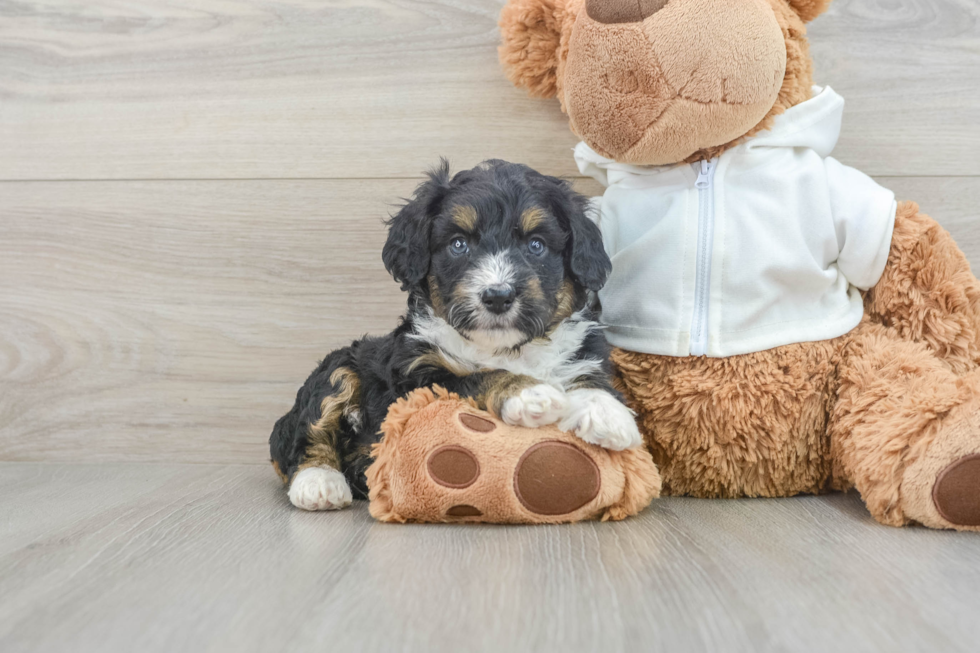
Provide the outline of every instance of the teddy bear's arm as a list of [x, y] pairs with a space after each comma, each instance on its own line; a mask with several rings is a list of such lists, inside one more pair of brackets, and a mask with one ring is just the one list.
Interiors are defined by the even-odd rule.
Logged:
[[980, 284], [971, 271], [969, 263], [949, 233], [930, 217], [920, 212], [914, 202], [901, 202], [898, 208], [888, 259], [880, 279], [865, 295], [865, 308], [872, 320], [891, 328], [910, 340], [922, 342], [956, 371], [962, 373], [980, 364]]

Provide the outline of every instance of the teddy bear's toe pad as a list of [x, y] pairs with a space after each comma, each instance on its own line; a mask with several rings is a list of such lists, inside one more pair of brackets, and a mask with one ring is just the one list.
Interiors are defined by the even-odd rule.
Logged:
[[489, 433], [496, 429], [496, 425], [488, 419], [464, 412], [458, 415], [459, 421], [466, 427], [471, 430], [482, 433]]
[[944, 519], [957, 526], [980, 526], [980, 454], [973, 454], [954, 461], [941, 472], [933, 488], [933, 501], [939, 513]]
[[455, 517], [478, 517], [483, 515], [483, 512], [474, 506], [466, 504], [459, 504], [453, 506], [446, 510], [446, 516]]
[[591, 502], [599, 493], [601, 476], [596, 463], [577, 447], [564, 442], [551, 440], [538, 443], [528, 449], [519, 460], [515, 471], [514, 488], [520, 502], [531, 512], [542, 515], [561, 515], [573, 512]]
[[446, 487], [460, 489], [468, 487], [476, 481], [480, 474], [480, 468], [479, 463], [475, 455], [464, 447], [450, 445], [439, 448], [428, 457], [427, 467], [429, 476], [437, 483]]

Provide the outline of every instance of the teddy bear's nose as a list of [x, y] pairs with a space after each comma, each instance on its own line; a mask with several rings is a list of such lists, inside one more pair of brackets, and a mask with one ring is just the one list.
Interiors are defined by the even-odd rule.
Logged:
[[586, 0], [586, 7], [588, 16], [598, 22], [606, 24], [639, 22], [652, 15], [668, 4], [669, 0]]

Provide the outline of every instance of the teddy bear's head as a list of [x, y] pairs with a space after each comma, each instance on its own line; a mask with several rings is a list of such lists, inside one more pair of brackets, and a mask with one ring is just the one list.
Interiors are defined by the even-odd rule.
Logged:
[[819, 15], [832, 0], [510, 0], [501, 16], [502, 43], [499, 54], [511, 81], [539, 97], [558, 97], [574, 133], [602, 155], [628, 164], [662, 165], [713, 157], [739, 140], [766, 128], [774, 116], [810, 97], [812, 71], [804, 24]]

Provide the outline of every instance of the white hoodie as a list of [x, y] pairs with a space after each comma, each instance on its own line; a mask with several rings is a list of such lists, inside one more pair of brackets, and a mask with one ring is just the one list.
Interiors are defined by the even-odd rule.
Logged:
[[829, 156], [839, 136], [844, 100], [831, 89], [815, 87], [812, 98], [777, 117], [772, 127], [711, 161], [667, 167], [645, 167], [616, 163], [581, 143], [574, 150], [579, 170], [608, 187], [598, 202], [598, 221], [614, 270], [599, 295], [609, 343], [633, 351], [672, 356], [701, 355], [721, 357], [764, 350], [786, 344], [835, 338], [853, 329], [863, 317], [863, 304], [859, 289], [871, 288], [882, 275], [889, 251], [896, 210], [895, 194]]

